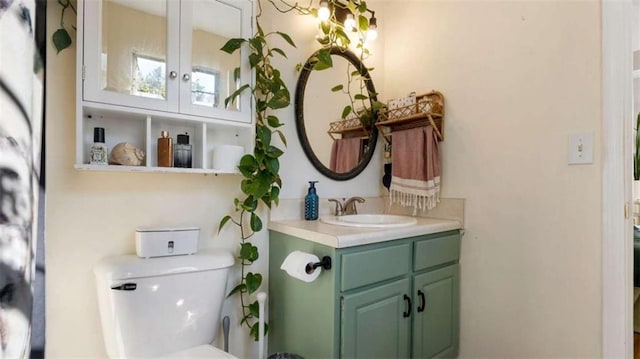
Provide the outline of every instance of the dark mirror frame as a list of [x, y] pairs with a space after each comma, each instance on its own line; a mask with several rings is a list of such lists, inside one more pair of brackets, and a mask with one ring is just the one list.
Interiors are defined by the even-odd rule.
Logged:
[[[370, 131], [369, 146], [362, 159], [357, 166], [348, 172], [342, 173], [338, 173], [331, 170], [320, 161], [313, 151], [306, 133], [304, 114], [304, 97], [306, 85], [310, 74], [317, 71], [312, 69], [316, 61], [317, 52], [311, 55], [302, 68], [296, 87], [295, 103], [296, 125], [297, 133], [303, 149], [307, 157], [315, 168], [325, 176], [331, 179], [342, 181], [352, 179], [361, 173], [368, 165], [374, 153], [377, 141], [378, 133], [375, 123], [378, 117], [377, 111], [373, 111]], [[373, 109], [373, 104], [377, 99], [377, 93], [367, 68], [353, 52], [339, 47], [331, 47], [329, 50], [331, 55], [339, 56], [345, 59], [356, 68], [364, 80], [368, 93], [371, 108]], [[331, 69], [326, 69], [319, 72], [326, 71]]]

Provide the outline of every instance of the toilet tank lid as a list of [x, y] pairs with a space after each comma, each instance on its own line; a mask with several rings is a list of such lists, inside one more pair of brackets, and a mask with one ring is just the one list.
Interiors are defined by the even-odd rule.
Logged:
[[198, 254], [165, 257], [145, 258], [141, 258], [135, 255], [129, 255], [110, 257], [101, 260], [94, 268], [95, 275], [101, 278], [115, 280], [147, 277], [212, 270], [229, 267], [234, 264], [234, 258], [232, 254], [225, 250], [217, 249], [201, 250]]

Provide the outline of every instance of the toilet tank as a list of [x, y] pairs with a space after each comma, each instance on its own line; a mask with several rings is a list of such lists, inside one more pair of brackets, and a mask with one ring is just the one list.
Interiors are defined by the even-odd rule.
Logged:
[[228, 271], [234, 262], [233, 256], [228, 252], [220, 250], [210, 250], [191, 255], [143, 259], [133, 255], [105, 258], [94, 269], [96, 278], [99, 306], [104, 340], [108, 355], [112, 358], [121, 357], [153, 357], [212, 342], [220, 325], [220, 318], [223, 301], [226, 295], [226, 283]]

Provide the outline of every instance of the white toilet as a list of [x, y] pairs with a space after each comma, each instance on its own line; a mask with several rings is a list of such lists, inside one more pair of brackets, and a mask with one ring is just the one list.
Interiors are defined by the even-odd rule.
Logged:
[[221, 324], [220, 316], [225, 293], [228, 270], [234, 263], [234, 258], [229, 252], [218, 250], [208, 250], [197, 254], [143, 259], [134, 255], [106, 258], [93, 269], [96, 276], [100, 313], [105, 344], [108, 355], [112, 358], [155, 358], [159, 357], [188, 358], [236, 358], [211, 345]]

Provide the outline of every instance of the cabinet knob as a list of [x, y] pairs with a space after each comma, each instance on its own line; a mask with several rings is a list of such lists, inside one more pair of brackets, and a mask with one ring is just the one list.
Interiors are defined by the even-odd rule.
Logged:
[[182, 77], [183, 81], [189, 81], [190, 79], [190, 75], [188, 73], [184, 73]]
[[177, 78], [178, 75], [176, 71], [170, 71], [169, 76], [172, 80], [173, 79]]

